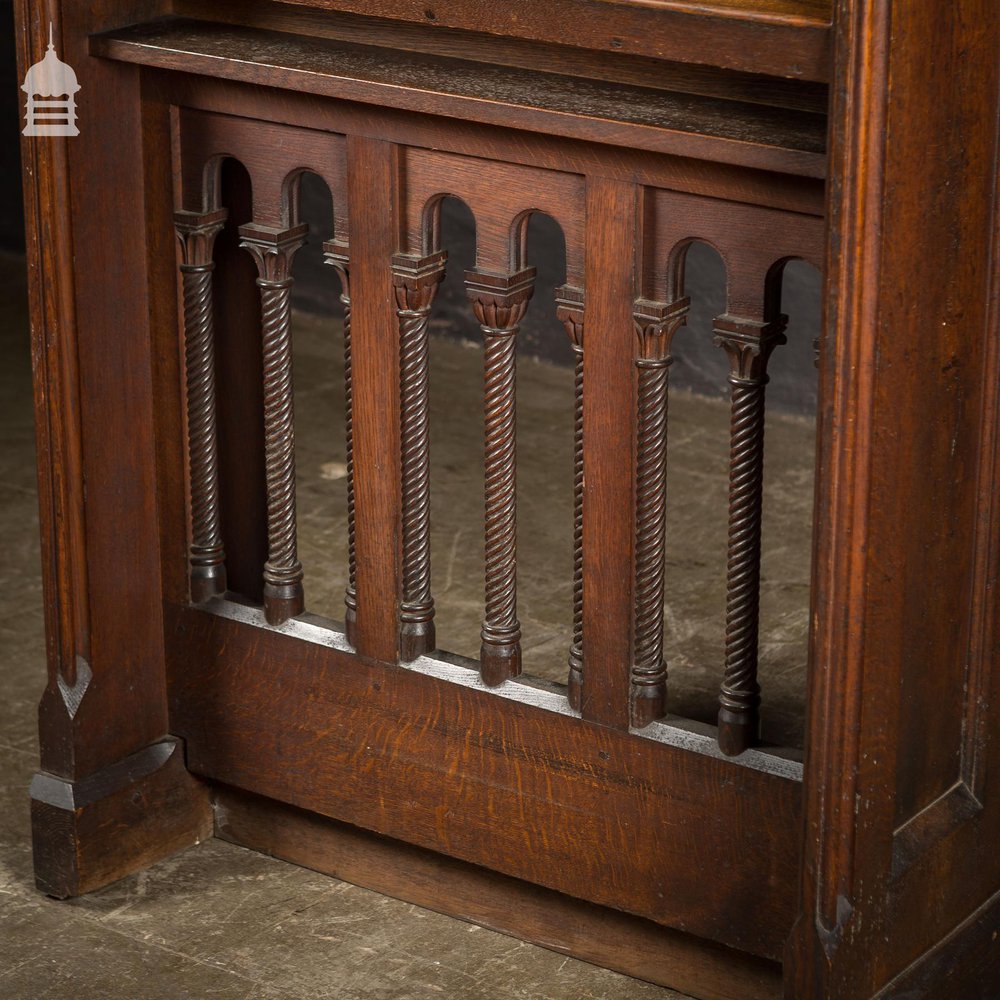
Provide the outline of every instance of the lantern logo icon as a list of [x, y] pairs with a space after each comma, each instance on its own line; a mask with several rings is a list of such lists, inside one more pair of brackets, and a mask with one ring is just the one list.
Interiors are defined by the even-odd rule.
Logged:
[[44, 58], [29, 68], [21, 89], [27, 94], [26, 109], [26, 125], [22, 133], [27, 136], [75, 136], [80, 134], [76, 124], [76, 113], [75, 94], [81, 89], [74, 70], [56, 56], [52, 38], [52, 26], [50, 22], [48, 47]]

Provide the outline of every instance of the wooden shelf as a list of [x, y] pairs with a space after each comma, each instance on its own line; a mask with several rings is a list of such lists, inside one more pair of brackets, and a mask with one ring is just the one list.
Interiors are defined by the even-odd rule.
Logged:
[[91, 37], [93, 54], [137, 64], [491, 124], [810, 177], [824, 177], [826, 115], [813, 111], [646, 87], [346, 41], [188, 19], [168, 19]]
[[512, 0], [491, 4], [476, 0], [327, 0], [288, 0], [275, 6], [354, 13], [446, 29], [455, 28], [514, 38], [559, 42], [577, 47], [723, 67], [734, 70], [805, 80], [826, 81], [830, 80], [832, 0], [589, 0]]

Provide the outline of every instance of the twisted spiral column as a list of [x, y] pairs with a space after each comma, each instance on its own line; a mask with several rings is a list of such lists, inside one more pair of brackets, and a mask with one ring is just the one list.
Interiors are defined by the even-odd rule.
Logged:
[[175, 229], [181, 251], [180, 271], [182, 276], [188, 446], [187, 450], [190, 496], [190, 538], [188, 555], [190, 598], [193, 603], [200, 603], [225, 592], [227, 586], [224, 550], [220, 522], [212, 284], [212, 250], [215, 239], [224, 226], [228, 212], [224, 209], [204, 214], [177, 212], [174, 217]]
[[294, 439], [294, 415], [290, 297], [292, 281], [290, 272], [293, 255], [304, 242], [308, 227], [304, 224], [285, 231], [252, 225], [241, 227], [241, 245], [249, 251], [258, 265], [262, 313], [265, 467], [268, 519], [268, 558], [264, 567], [264, 608], [267, 621], [273, 625], [281, 624], [304, 610], [303, 571], [297, 556]]
[[684, 299], [669, 305], [642, 300], [636, 303], [635, 326], [638, 339], [637, 372], [638, 377], [634, 618], [633, 660], [631, 674], [631, 720], [634, 727], [643, 727], [665, 714], [667, 666], [663, 656], [663, 616], [665, 569], [666, 515], [667, 408], [668, 373], [672, 360], [670, 349], [673, 336], [686, 319], [688, 300]]
[[430, 579], [430, 525], [428, 319], [437, 289], [444, 276], [445, 253], [440, 252], [424, 258], [415, 258], [399, 255], [394, 259], [393, 270], [400, 342], [401, 467], [402, 521], [402, 564], [403, 592], [400, 610], [400, 658], [405, 663], [435, 649], [434, 607]]
[[496, 686], [521, 673], [521, 628], [516, 616], [516, 435], [515, 380], [516, 335], [534, 288], [535, 268], [529, 268], [508, 277], [480, 272], [466, 273], [467, 291], [484, 335], [485, 411], [485, 612], [481, 635], [481, 676], [487, 685]]
[[344, 369], [347, 505], [348, 563], [348, 583], [345, 593], [345, 632], [348, 643], [356, 647], [357, 617], [355, 509], [353, 427], [353, 394], [351, 328], [351, 309], [349, 259], [346, 246], [329, 240], [324, 246], [324, 261], [337, 270], [341, 283], [340, 300], [344, 309], [343, 329], [344, 347]]
[[574, 513], [573, 540], [573, 615], [572, 638], [568, 659], [568, 701], [576, 711], [581, 711], [584, 673], [583, 648], [583, 519], [584, 473], [583, 400], [584, 372], [583, 337], [584, 328], [583, 291], [568, 285], [557, 290], [557, 318], [563, 323], [571, 342], [574, 354]]
[[718, 739], [720, 749], [727, 755], [738, 755], [755, 744], [759, 735], [760, 688], [758, 679], [759, 609], [765, 406], [768, 358], [775, 347], [783, 342], [784, 317], [770, 324], [724, 316], [715, 321], [716, 343], [724, 348], [730, 360], [731, 422], [725, 673], [719, 696]]

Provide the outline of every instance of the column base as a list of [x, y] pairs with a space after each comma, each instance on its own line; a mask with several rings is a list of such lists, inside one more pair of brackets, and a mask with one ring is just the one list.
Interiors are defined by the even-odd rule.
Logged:
[[654, 721], [663, 717], [666, 713], [666, 680], [653, 684], [633, 687], [633, 696], [631, 708], [631, 723], [634, 728], [644, 728]]
[[36, 773], [30, 787], [33, 849], [36, 884], [41, 891], [60, 899], [93, 891], [212, 836], [213, 816], [208, 787], [186, 770], [181, 741], [170, 736], [75, 782], [44, 772]]
[[192, 604], [203, 604], [214, 597], [224, 595], [227, 589], [227, 576], [224, 563], [200, 566], [192, 565], [190, 576], [190, 596]]
[[263, 591], [265, 618], [268, 624], [275, 626], [283, 624], [290, 619], [304, 612], [304, 592], [301, 583], [285, 584], [277, 584], [265, 583]]
[[737, 756], [756, 745], [759, 740], [759, 713], [754, 710], [747, 712], [735, 712], [726, 708], [721, 708], [718, 717], [718, 745], [722, 753], [728, 756]]
[[402, 620], [400, 627], [400, 660], [405, 663], [411, 662], [420, 656], [433, 652], [436, 648], [436, 631], [433, 619], [421, 621], [412, 621]]
[[583, 679], [582, 658], [577, 657], [575, 647], [570, 657], [567, 687], [567, 696], [570, 706], [576, 711], [582, 711], [583, 685]]
[[344, 621], [345, 629], [345, 634], [348, 644], [356, 650], [357, 644], [357, 604], [355, 591], [351, 587], [348, 591], [345, 597], [345, 617]]
[[487, 686], [494, 687], [499, 686], [509, 679], [519, 676], [521, 672], [521, 650], [519, 642], [500, 644], [483, 640], [480, 651], [481, 673], [482, 680]]

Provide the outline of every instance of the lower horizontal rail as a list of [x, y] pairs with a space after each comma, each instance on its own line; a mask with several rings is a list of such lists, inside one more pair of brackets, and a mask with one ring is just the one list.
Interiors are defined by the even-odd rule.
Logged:
[[199, 775], [598, 904], [610, 907], [768, 959], [779, 960], [795, 914], [802, 788], [783, 761], [768, 772], [681, 745], [678, 733], [694, 748], [711, 742], [706, 735], [661, 723], [654, 730], [671, 742], [618, 730], [577, 717], [555, 686], [508, 683], [517, 696], [500, 696], [484, 688], [471, 668], [424, 656], [408, 667], [366, 659], [348, 650], [343, 635], [311, 617], [265, 628], [261, 611], [220, 600], [203, 607], [165, 606], [170, 731], [186, 741], [188, 767]]
[[[670, 746], [797, 782], [803, 779], [803, 754], [797, 748], [763, 747], [748, 750], [736, 760], [725, 755], [719, 750], [715, 725], [676, 716], [668, 716], [643, 728], [629, 730], [633, 736]], [[423, 655], [408, 663], [401, 664], [400, 668], [505, 699], [566, 716], [580, 718], [580, 713], [568, 704], [565, 688], [538, 678], [518, 677], [497, 688], [488, 686], [482, 681], [477, 660], [440, 650], [431, 655]], [[230, 620], [275, 632], [346, 653], [354, 652], [338, 622], [308, 612], [279, 626], [270, 626], [260, 608], [217, 598], [202, 610]]]
[[577, 900], [556, 892], [341, 823], [295, 807], [220, 785], [213, 789], [216, 837], [372, 890], [530, 942], [547, 949], [708, 1000], [777, 1000], [782, 996], [780, 966], [623, 913]]

